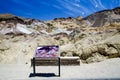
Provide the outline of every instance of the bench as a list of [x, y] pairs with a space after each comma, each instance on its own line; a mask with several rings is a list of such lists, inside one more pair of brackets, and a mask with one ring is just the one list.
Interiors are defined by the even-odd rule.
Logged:
[[[38, 66], [50, 66], [48, 65], [53, 66], [54, 66], [58, 65], [58, 58], [35, 58], [35, 65]], [[78, 57], [60, 57], [60, 65], [66, 65], [64, 66], [75, 65], [80, 65], [80, 58]], [[31, 59], [31, 65], [33, 65], [33, 59]]]
[[80, 61], [79, 57], [57, 57], [49, 58], [51, 57], [45, 58], [39, 58], [35, 57], [37, 58], [33, 57], [35, 58], [31, 59], [31, 64], [33, 67], [33, 74], [35, 75], [36, 74], [36, 70], [35, 66], [50, 66], [48, 65], [52, 66], [56, 66], [57, 64], [58, 68], [58, 76], [60, 76], [60, 65], [68, 65], [66, 66], [71, 65], [80, 65]]

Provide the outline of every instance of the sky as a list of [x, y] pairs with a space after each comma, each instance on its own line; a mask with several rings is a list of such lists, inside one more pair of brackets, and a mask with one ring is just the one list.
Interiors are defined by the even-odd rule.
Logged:
[[0, 0], [0, 14], [7, 13], [13, 14], [19, 16], [29, 18], [33, 18], [41, 20], [51, 20], [55, 18], [59, 18], [63, 17], [67, 18], [68, 17], [72, 17], [76, 18], [78, 16], [86, 17], [87, 16], [94, 13], [95, 12], [102, 10], [108, 9], [112, 9], [116, 7], [120, 7], [120, 0]]

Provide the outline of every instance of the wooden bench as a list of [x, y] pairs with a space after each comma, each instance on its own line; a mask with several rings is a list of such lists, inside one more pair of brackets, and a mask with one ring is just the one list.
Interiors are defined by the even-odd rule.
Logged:
[[[48, 65], [53, 66], [58, 65], [58, 58], [35, 58], [35, 65], [38, 66], [50, 66]], [[79, 57], [60, 57], [60, 65], [66, 65], [64, 66], [75, 65], [80, 65], [80, 61]], [[31, 59], [31, 65], [33, 65], [33, 59]]]

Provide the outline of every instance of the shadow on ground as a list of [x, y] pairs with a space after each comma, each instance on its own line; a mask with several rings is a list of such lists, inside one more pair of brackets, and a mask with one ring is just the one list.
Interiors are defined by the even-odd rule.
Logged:
[[53, 74], [55, 73], [37, 73], [33, 74], [35, 73], [30, 73], [29, 77], [37, 77], [35, 76], [40, 77], [61, 77], [58, 75]]

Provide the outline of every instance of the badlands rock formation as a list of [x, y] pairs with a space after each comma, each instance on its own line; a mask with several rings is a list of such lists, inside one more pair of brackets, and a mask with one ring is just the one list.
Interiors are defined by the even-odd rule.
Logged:
[[77, 23], [80, 25], [82, 24], [84, 26], [89, 26], [96, 27], [100, 27], [111, 24], [112, 23], [118, 22], [116, 23], [120, 22], [120, 7], [115, 8], [110, 10], [104, 10], [94, 13], [93, 14], [86, 17]]
[[[77, 18], [67, 17], [69, 18], [57, 18], [53, 20], [49, 21], [42, 21], [34, 19], [24, 18], [19, 17], [9, 14], [0, 14], [0, 63], [5, 64], [9, 63], [20, 64], [28, 64], [30, 63], [30, 59], [34, 56], [35, 50], [36, 47], [40, 45], [59, 45], [60, 47], [60, 55], [63, 56], [79, 56], [81, 61], [84, 63], [88, 63], [99, 62], [107, 59], [120, 57], [120, 25], [119, 21], [120, 17], [120, 9], [119, 7], [114, 9], [97, 12], [85, 18], [81, 18], [80, 16]], [[101, 17], [104, 13], [106, 17]], [[87, 22], [86, 25], [84, 25], [84, 22]], [[104, 21], [104, 18], [108, 20]], [[109, 16], [109, 21], [108, 19]], [[96, 22], [94, 23], [91, 22]]]

